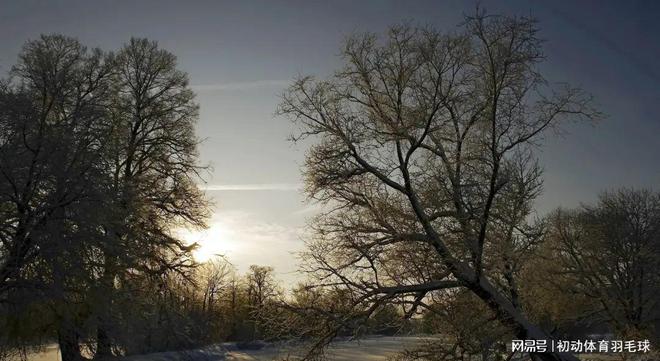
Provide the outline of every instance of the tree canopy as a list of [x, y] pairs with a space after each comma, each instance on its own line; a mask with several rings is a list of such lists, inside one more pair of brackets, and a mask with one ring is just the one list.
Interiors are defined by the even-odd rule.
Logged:
[[[568, 121], [587, 121], [599, 118], [588, 94], [570, 85], [553, 86], [544, 79], [537, 65], [544, 59], [535, 21], [526, 17], [492, 16], [480, 12], [466, 19], [459, 32], [444, 33], [431, 28], [394, 26], [382, 37], [372, 34], [350, 36], [341, 52], [345, 66], [324, 81], [305, 76], [297, 80], [284, 95], [279, 110], [300, 128], [296, 139], [311, 137], [315, 140], [307, 154], [304, 170], [307, 195], [328, 205], [329, 210], [313, 221], [314, 233], [304, 258], [319, 287], [343, 287], [355, 305], [371, 303], [367, 315], [385, 304], [394, 302], [404, 305], [407, 314], [426, 304], [429, 297], [463, 287], [471, 291], [488, 309], [519, 338], [548, 339], [552, 336], [530, 321], [519, 299], [518, 272], [528, 253], [540, 239], [540, 226], [532, 221], [533, 202], [542, 184], [541, 171], [534, 157], [534, 147], [544, 134]], [[543, 360], [575, 359], [568, 355], [538, 354]]]

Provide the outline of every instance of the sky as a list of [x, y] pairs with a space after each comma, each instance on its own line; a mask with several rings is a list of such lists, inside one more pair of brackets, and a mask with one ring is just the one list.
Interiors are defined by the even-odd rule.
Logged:
[[[200, 147], [200, 162], [211, 166], [204, 186], [215, 207], [208, 231], [182, 234], [203, 246], [197, 257], [203, 259], [214, 253], [224, 254], [242, 273], [252, 264], [273, 265], [280, 280], [297, 281], [297, 254], [303, 247], [305, 221], [319, 209], [300, 193], [301, 171], [306, 146], [286, 142], [293, 129], [287, 120], [274, 115], [282, 90], [298, 75], [328, 76], [342, 64], [338, 53], [344, 37], [355, 32], [383, 32], [390, 25], [408, 22], [454, 31], [464, 15], [474, 12], [476, 1], [80, 1], [0, 1], [0, 72], [3, 77], [12, 66], [23, 43], [44, 33], [59, 33], [75, 37], [88, 46], [114, 50], [133, 37], [148, 37], [176, 55], [181, 69], [187, 72], [201, 110], [196, 133], [204, 140]], [[571, 207], [594, 201], [600, 191], [620, 187], [644, 187], [660, 190], [660, 119], [657, 108], [660, 103], [660, 42], [656, 39], [660, 33], [660, 1], [483, 1], [479, 4], [491, 13], [531, 15], [538, 19], [547, 59], [541, 68], [550, 82], [569, 82], [590, 92], [606, 118], [596, 124], [571, 124], [560, 137], [547, 137], [538, 155], [545, 172], [544, 194], [536, 201], [539, 215], [560, 206]]]

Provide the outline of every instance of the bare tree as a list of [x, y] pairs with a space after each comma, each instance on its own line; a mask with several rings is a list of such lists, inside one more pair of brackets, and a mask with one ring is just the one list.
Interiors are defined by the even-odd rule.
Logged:
[[[0, 148], [0, 206], [2, 223], [0, 227], [0, 302], [4, 315], [16, 314], [27, 318], [36, 306], [41, 309], [40, 318], [31, 318], [35, 325], [30, 328], [19, 321], [17, 328], [32, 329], [19, 337], [36, 337], [30, 342], [39, 341], [38, 336], [51, 336], [45, 329], [54, 331], [65, 359], [80, 359], [79, 344], [82, 332], [81, 315], [86, 307], [81, 293], [94, 266], [94, 253], [101, 245], [95, 225], [102, 222], [102, 213], [97, 211], [102, 198], [104, 182], [101, 155], [109, 129], [105, 119], [109, 91], [108, 80], [112, 74], [111, 57], [97, 49], [89, 50], [73, 39], [57, 35], [48, 35], [26, 43], [11, 73], [12, 78], [3, 86], [0, 105], [2, 137]], [[42, 299], [42, 303], [24, 301]]]
[[[305, 167], [307, 194], [331, 208], [314, 221], [315, 234], [303, 258], [309, 260], [306, 266], [320, 287], [344, 286], [356, 305], [370, 304], [367, 314], [376, 310], [380, 304], [396, 302], [406, 305], [410, 315], [431, 295], [452, 292], [450, 288], [461, 287], [472, 291], [518, 338], [549, 339], [549, 335], [529, 320], [517, 299], [516, 262], [539, 241], [539, 227], [529, 222], [532, 201], [541, 187], [541, 173], [533, 156], [533, 146], [543, 133], [569, 119], [594, 119], [600, 114], [590, 107], [590, 99], [581, 90], [567, 86], [550, 89], [536, 67], [543, 58], [534, 20], [522, 17], [489, 16], [480, 12], [467, 18], [460, 33], [443, 33], [428, 28], [392, 27], [383, 41], [371, 34], [350, 37], [342, 51], [345, 67], [326, 80], [317, 81], [310, 77], [299, 78], [284, 95], [278, 112], [291, 118], [300, 130], [293, 140], [309, 137], [316, 139], [308, 152]], [[575, 360], [574, 356], [546, 353], [533, 356], [543, 360]], [[329, 330], [325, 337], [330, 340], [335, 334]]]
[[200, 342], [211, 342], [226, 339], [229, 333], [225, 329], [230, 317], [225, 306], [226, 296], [232, 286], [231, 281], [234, 274], [234, 269], [232, 265], [223, 258], [217, 258], [208, 261], [198, 267], [195, 279], [201, 295], [202, 303], [200, 307], [199, 318], [198, 322], [202, 333], [198, 337]]
[[572, 211], [559, 210], [552, 216], [551, 243], [553, 254], [561, 261], [555, 272], [569, 280], [565, 289], [555, 291], [581, 295], [589, 300], [591, 312], [581, 316], [594, 321], [606, 321], [619, 336], [632, 338], [653, 336], [653, 325], [660, 317], [657, 310], [659, 305], [660, 279], [657, 271], [660, 267], [660, 195], [647, 190], [636, 190], [622, 189], [616, 191], [603, 193], [597, 204]]
[[13, 80], [2, 85], [2, 104], [0, 156], [2, 219], [0, 261], [0, 292], [20, 282], [20, 275], [24, 267], [37, 257], [46, 244], [39, 244], [40, 227], [45, 227], [50, 219], [62, 216], [63, 210], [82, 206], [80, 200], [88, 200], [92, 191], [86, 182], [99, 173], [98, 156], [105, 130], [103, 123], [104, 105], [103, 95], [108, 93], [108, 86], [102, 82], [109, 77], [111, 70], [105, 55], [98, 49], [90, 51], [73, 39], [55, 35], [28, 42], [19, 56], [19, 62], [12, 70]]
[[[115, 60], [114, 97], [111, 106], [112, 137], [107, 159], [111, 185], [109, 208], [113, 210], [113, 220], [104, 226], [108, 241], [103, 254], [103, 274], [98, 283], [98, 293], [111, 294], [117, 281], [130, 278], [129, 270], [137, 270], [150, 275], [189, 268], [193, 265], [190, 255], [191, 247], [173, 234], [175, 226], [204, 227], [208, 210], [206, 201], [196, 184], [201, 168], [197, 162], [197, 139], [194, 133], [194, 126], [198, 113], [198, 107], [194, 102], [194, 93], [189, 89], [187, 75], [176, 68], [176, 56], [158, 47], [157, 43], [143, 39], [133, 39], [118, 52]], [[112, 297], [106, 297], [100, 308], [97, 341], [97, 356], [102, 357], [112, 354], [112, 341], [108, 331], [112, 326]]]
[[[176, 68], [176, 58], [150, 41], [135, 38], [114, 56], [97, 49], [89, 50], [74, 39], [58, 35], [49, 35], [27, 42], [9, 79], [0, 84], [0, 281], [0, 302], [3, 315], [11, 313], [16, 304], [25, 304], [26, 313], [41, 299], [49, 312], [39, 321], [45, 335], [58, 337], [64, 360], [80, 359], [80, 342], [91, 340], [98, 358], [115, 354], [119, 346], [113, 339], [113, 332], [124, 322], [112, 306], [119, 297], [124, 301], [138, 285], [157, 284], [155, 278], [175, 278], [170, 273], [179, 273], [185, 280], [194, 266], [190, 253], [193, 247], [175, 236], [174, 229], [180, 226], [203, 227], [208, 210], [206, 201], [196, 184], [201, 168], [197, 162], [197, 140], [194, 129], [198, 109], [185, 74]], [[90, 337], [90, 329], [96, 329], [96, 337]], [[34, 291], [27, 294], [27, 285]]]
[[230, 284], [230, 277], [233, 272], [231, 264], [222, 259], [213, 259], [201, 265], [197, 270], [198, 274], [197, 279], [204, 283], [200, 285], [202, 290], [203, 310], [212, 309], [222, 293], [224, 293]]
[[264, 336], [262, 325], [262, 319], [268, 315], [269, 311], [272, 307], [276, 297], [279, 293], [278, 285], [274, 278], [273, 274], [274, 268], [267, 266], [251, 265], [248, 272], [245, 277], [246, 298], [251, 316], [251, 320], [254, 327], [252, 338], [256, 339]]

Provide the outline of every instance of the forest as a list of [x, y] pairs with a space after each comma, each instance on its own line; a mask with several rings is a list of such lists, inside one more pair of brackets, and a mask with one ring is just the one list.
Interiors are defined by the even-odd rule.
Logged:
[[321, 359], [332, 340], [369, 335], [437, 335], [438, 339], [401, 352], [400, 360], [579, 360], [575, 354], [552, 352], [516, 354], [508, 347], [513, 339], [552, 340], [609, 337], [625, 340], [650, 340], [653, 351], [660, 339], [660, 191], [651, 189], [616, 187], [604, 189], [596, 201], [539, 215], [534, 204], [543, 189], [544, 172], [537, 155], [544, 141], [574, 122], [598, 123], [604, 116], [586, 89], [547, 81], [540, 68], [545, 56], [537, 22], [532, 17], [495, 15], [477, 11], [452, 32], [408, 24], [392, 26], [384, 33], [356, 33], [348, 37], [339, 51], [342, 66], [328, 77], [301, 76], [291, 81], [275, 113], [296, 130], [291, 141], [309, 143], [302, 169], [306, 196], [323, 210], [309, 219], [305, 251], [299, 255], [302, 282], [288, 285], [278, 280], [271, 265], [250, 265], [248, 272], [238, 272], [230, 257], [220, 255], [202, 263], [192, 257], [197, 244], [187, 242], [176, 233], [181, 229], [205, 229], [213, 208], [202, 187], [208, 167], [200, 162], [196, 130], [199, 108], [187, 74], [178, 67], [176, 56], [149, 39], [131, 38], [120, 49], [89, 48], [74, 38], [53, 33], [25, 42], [15, 63], [0, 82], [0, 359], [12, 360], [49, 343], [57, 343], [63, 361], [102, 360], [163, 351], [190, 349], [230, 341], [247, 346], [260, 342], [298, 342], [306, 346], [305, 359]]

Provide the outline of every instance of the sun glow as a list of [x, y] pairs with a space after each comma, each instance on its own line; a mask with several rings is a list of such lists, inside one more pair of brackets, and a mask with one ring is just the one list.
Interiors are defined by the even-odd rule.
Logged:
[[193, 256], [197, 262], [204, 262], [217, 256], [226, 256], [236, 249], [236, 243], [233, 241], [232, 232], [227, 226], [219, 222], [216, 222], [209, 225], [208, 229], [196, 231], [184, 229], [180, 231], [181, 236], [188, 244], [197, 243], [199, 247], [193, 251]]

